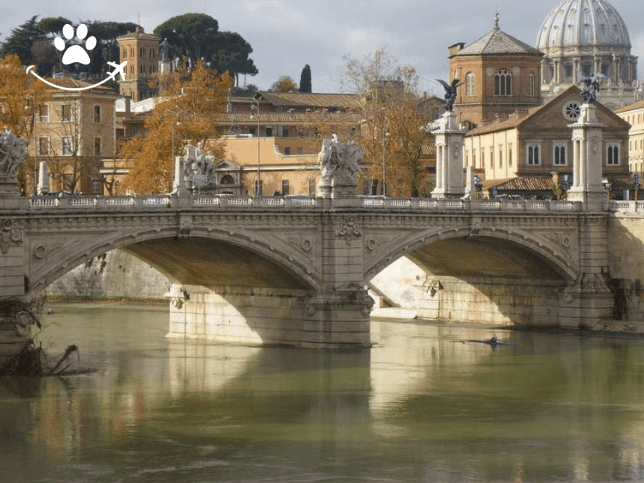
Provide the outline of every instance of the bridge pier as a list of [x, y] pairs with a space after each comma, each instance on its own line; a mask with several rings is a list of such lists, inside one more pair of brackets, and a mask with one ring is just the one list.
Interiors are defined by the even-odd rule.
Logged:
[[306, 348], [331, 348], [366, 347], [370, 346], [369, 331], [369, 316], [370, 308], [365, 289], [359, 287], [325, 294], [306, 290], [229, 287], [209, 287], [175, 284], [166, 296], [170, 299], [169, 331], [167, 336], [171, 338], [208, 340], [216, 342], [255, 345], [283, 344]]

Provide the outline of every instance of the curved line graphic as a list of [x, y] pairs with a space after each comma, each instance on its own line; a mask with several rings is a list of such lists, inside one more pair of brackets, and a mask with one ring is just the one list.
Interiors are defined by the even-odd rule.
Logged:
[[41, 77], [33, 71], [30, 70], [35, 66], [33, 64], [27, 68], [26, 72], [31, 74], [41, 81], [55, 88], [68, 91], [81, 91], [90, 89], [101, 85], [111, 79], [114, 79], [115, 75], [115, 72], [108, 74], [108, 77], [101, 81], [93, 85], [77, 88], [72, 88], [60, 86], [54, 84], [48, 81]]

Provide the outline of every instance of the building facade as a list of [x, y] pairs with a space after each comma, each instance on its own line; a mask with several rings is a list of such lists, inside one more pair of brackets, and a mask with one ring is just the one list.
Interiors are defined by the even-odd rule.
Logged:
[[615, 113], [631, 125], [629, 133], [628, 158], [631, 172], [639, 174], [641, 177], [644, 173], [644, 100], [615, 110]]
[[[89, 194], [102, 194], [103, 190], [101, 178], [99, 172], [104, 158], [114, 158], [116, 150], [116, 130], [115, 101], [118, 96], [112, 89], [100, 87], [79, 91], [68, 91], [57, 89], [51, 89], [46, 101], [37, 103], [33, 136], [34, 141], [28, 145], [29, 153], [38, 162], [47, 161], [50, 178], [50, 190], [55, 191], [71, 191]], [[70, 78], [57, 79], [59, 85], [76, 88], [90, 85]]]
[[[545, 186], [551, 186], [553, 177], [561, 183], [566, 175], [572, 178], [572, 132], [570, 125], [577, 120], [581, 102], [579, 88], [572, 86], [542, 106], [508, 116], [470, 131], [464, 138], [464, 157], [466, 166], [471, 166], [487, 180], [486, 185], [496, 185], [521, 177], [526, 188], [532, 183], [543, 187], [545, 178]], [[628, 146], [630, 125], [619, 116], [597, 102], [597, 121], [604, 126], [602, 151], [603, 155], [603, 176], [609, 180], [625, 178], [629, 176]]]

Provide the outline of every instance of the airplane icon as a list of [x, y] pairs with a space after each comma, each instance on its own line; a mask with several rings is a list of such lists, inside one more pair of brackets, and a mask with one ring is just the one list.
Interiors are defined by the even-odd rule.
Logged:
[[116, 75], [120, 73], [121, 79], [121, 80], [125, 80], [125, 74], [124, 69], [128, 61], [124, 61], [124, 62], [117, 65], [116, 63], [108, 61], [107, 64], [115, 68], [115, 70], [111, 72], [108, 73], [109, 78], [115, 80]]

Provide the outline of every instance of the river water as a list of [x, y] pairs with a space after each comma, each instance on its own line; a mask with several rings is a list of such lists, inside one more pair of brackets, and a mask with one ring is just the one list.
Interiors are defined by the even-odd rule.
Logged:
[[517, 346], [492, 347], [471, 341], [491, 338], [494, 328], [397, 321], [372, 322], [372, 330], [378, 347], [360, 352], [332, 352], [278, 348], [236, 347], [166, 339], [167, 309], [60, 307], [42, 321], [49, 325], [38, 338], [52, 355], [61, 354], [69, 343], [79, 345], [81, 359], [75, 366], [98, 369], [90, 374], [62, 377], [0, 379], [0, 482], [415, 482], [522, 481], [627, 481], [644, 479], [644, 340], [496, 330], [500, 340]]

